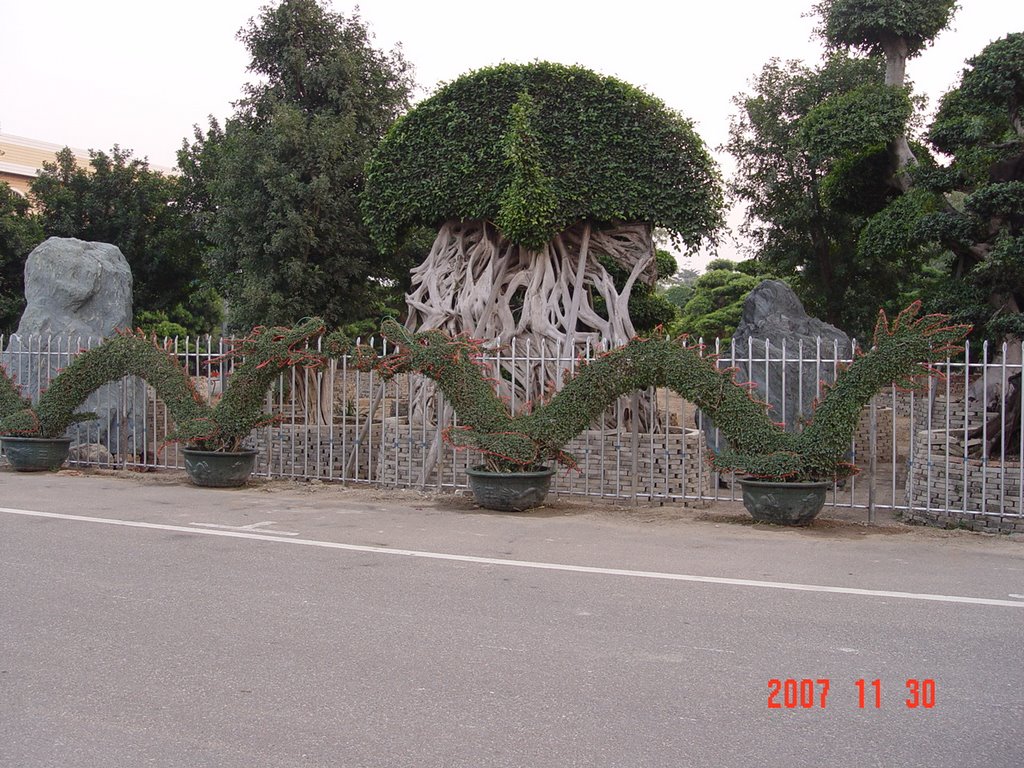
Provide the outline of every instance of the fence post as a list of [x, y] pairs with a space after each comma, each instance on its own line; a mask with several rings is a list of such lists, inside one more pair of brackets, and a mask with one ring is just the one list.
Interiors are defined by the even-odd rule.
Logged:
[[134, 388], [134, 384], [136, 380], [134, 376], [121, 378], [120, 389], [118, 423], [118, 439], [119, 453], [117, 463], [120, 469], [126, 469], [129, 460], [128, 435], [129, 391]]
[[869, 477], [868, 500], [868, 524], [875, 524], [877, 482], [877, 407], [876, 398], [872, 397], [870, 405], [869, 450]]

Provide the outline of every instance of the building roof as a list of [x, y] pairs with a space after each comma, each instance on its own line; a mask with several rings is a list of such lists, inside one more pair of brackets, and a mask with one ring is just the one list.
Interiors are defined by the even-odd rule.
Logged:
[[[30, 182], [39, 175], [44, 162], [54, 162], [56, 153], [64, 146], [23, 137], [0, 133], [0, 181], [5, 181], [20, 194], [27, 194]], [[89, 151], [71, 148], [80, 164], [89, 164]]]
[[[9, 134], [0, 133], [0, 181], [6, 182], [16, 191], [23, 195], [27, 195], [32, 180], [38, 177], [44, 162], [54, 162], [56, 154], [66, 146]], [[88, 167], [90, 160], [89, 151], [71, 147], [79, 165]], [[174, 169], [150, 164], [150, 169], [164, 174], [175, 173]]]

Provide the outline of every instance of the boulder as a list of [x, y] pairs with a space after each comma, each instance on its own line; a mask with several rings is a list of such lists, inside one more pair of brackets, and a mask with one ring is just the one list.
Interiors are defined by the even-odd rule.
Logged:
[[[754, 396], [770, 404], [769, 414], [774, 421], [784, 423], [787, 430], [796, 431], [804, 419], [810, 416], [819, 391], [819, 382], [832, 382], [835, 374], [835, 361], [851, 360], [852, 351], [851, 339], [838, 328], [808, 315], [799, 299], [788, 285], [778, 280], [765, 280], [750, 293], [745, 302], [740, 322], [732, 338], [736, 361], [731, 360], [731, 349], [723, 349], [721, 365], [737, 367], [736, 381], [754, 383]], [[704, 424], [708, 445], [715, 451], [719, 446], [713, 425], [705, 417]]]
[[69, 450], [68, 461], [104, 466], [109, 466], [115, 464], [115, 458], [102, 444], [94, 443], [82, 444], [72, 446]]
[[49, 238], [30, 253], [25, 264], [25, 293], [27, 305], [19, 324], [17, 335], [59, 336], [106, 338], [119, 328], [130, 327], [132, 319], [132, 277], [129, 264], [117, 246], [104, 243], [87, 242], [73, 238]]
[[[81, 349], [96, 345], [119, 329], [130, 327], [133, 315], [131, 269], [120, 249], [110, 244], [54, 237], [37, 246], [28, 256], [25, 267], [25, 292], [27, 303], [16, 333], [12, 335], [2, 357], [2, 363], [10, 375], [21, 385], [23, 393], [35, 400], [51, 379]], [[91, 395], [79, 410], [96, 412], [100, 419], [73, 426], [67, 434], [80, 442], [102, 442], [113, 454], [118, 454], [121, 442], [127, 438], [129, 449], [137, 425], [141, 441], [142, 416], [145, 403], [145, 386], [136, 380], [107, 384]]]

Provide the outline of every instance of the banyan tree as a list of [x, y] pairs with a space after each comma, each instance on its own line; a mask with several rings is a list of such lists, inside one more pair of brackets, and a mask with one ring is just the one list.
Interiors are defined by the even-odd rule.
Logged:
[[[472, 72], [444, 87], [396, 122], [368, 162], [363, 213], [381, 250], [393, 249], [420, 226], [438, 231], [426, 260], [413, 270], [406, 325], [415, 330], [438, 329], [523, 347], [548, 342], [575, 345], [602, 340], [615, 345], [635, 335], [628, 308], [631, 291], [638, 280], [651, 284], [657, 279], [653, 231], [663, 232], [679, 247], [694, 249], [713, 238], [721, 223], [722, 194], [717, 168], [691, 123], [658, 99], [629, 84], [580, 67], [537, 63], [505, 64]], [[518, 396], [536, 397], [556, 368], [550, 368], [519, 379], [537, 382]], [[617, 284], [609, 267], [629, 276]]]

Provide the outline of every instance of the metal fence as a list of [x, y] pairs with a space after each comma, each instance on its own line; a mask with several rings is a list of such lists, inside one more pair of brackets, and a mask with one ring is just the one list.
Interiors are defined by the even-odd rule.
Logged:
[[[994, 517], [1024, 531], [1024, 436], [1020, 427], [1021, 367], [1019, 349], [968, 346], [963, 356], [936, 366], [945, 376], [932, 379], [923, 392], [883, 391], [864, 410], [849, 455], [862, 472], [833, 488], [828, 502], [836, 506], [897, 510], [914, 519], [986, 529]], [[267, 411], [278, 416], [276, 424], [254, 431], [249, 443], [260, 450], [257, 473], [267, 477], [302, 478], [409, 488], [455, 489], [466, 485], [465, 468], [480, 462], [472, 453], [454, 451], [441, 439], [441, 428], [456, 418], [429, 381], [413, 375], [389, 380], [356, 369], [347, 356], [320, 372], [292, 370], [282, 376], [267, 397]], [[732, 478], [713, 474], [706, 459], [719, 438], [712, 425], [692, 405], [666, 389], [625, 396], [567, 448], [578, 460], [580, 469], [558, 472], [553, 493], [631, 499], [680, 501], [693, 504], [740, 499]], [[72, 428], [77, 445], [71, 461], [144, 470], [184, 466], [177, 445], [165, 441], [172, 427], [171, 416], [146, 383], [129, 376], [98, 391], [82, 409], [98, 413], [98, 420]], [[761, 396], [773, 403], [777, 417], [799, 429], [799, 413], [806, 413], [822, 386], [854, 352], [829, 343], [790, 347], [755, 341], [741, 348], [717, 341], [708, 351], [719, 355], [721, 365], [739, 368], [741, 377], [762, 379]], [[1, 363], [27, 393], [37, 392], [80, 351], [100, 343], [100, 339], [0, 336]], [[580, 362], [603, 352], [603, 347], [568, 349], [553, 345], [491, 345], [484, 361], [516, 370], [551, 372], [556, 387]], [[230, 340], [167, 339], [166, 343], [208, 400], [216, 401], [230, 375]], [[525, 406], [525, 398], [513, 386], [508, 398], [514, 413]], [[1015, 418], [1017, 429], [993, 432]], [[387, 344], [367, 341], [386, 354]]]

